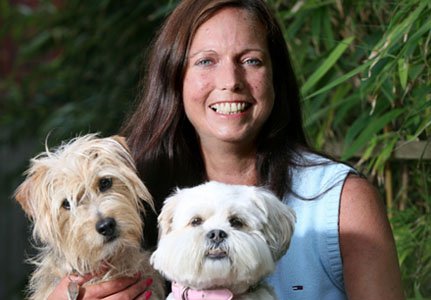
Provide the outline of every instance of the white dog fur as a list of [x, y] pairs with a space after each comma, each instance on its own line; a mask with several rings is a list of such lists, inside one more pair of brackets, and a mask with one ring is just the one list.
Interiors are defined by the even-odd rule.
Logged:
[[[151, 257], [151, 264], [169, 280], [180, 284], [184, 287], [196, 290], [228, 289], [233, 295], [241, 295], [237, 299], [247, 300], [258, 299], [277, 299], [271, 287], [261, 280], [274, 271], [275, 262], [283, 256], [289, 247], [290, 239], [294, 229], [295, 215], [292, 209], [285, 205], [270, 191], [261, 187], [231, 185], [215, 182], [209, 182], [193, 188], [179, 189], [165, 201], [159, 220], [159, 239], [158, 247]], [[214, 235], [219, 236], [219, 241], [214, 242]], [[166, 299], [175, 299], [172, 293]]]

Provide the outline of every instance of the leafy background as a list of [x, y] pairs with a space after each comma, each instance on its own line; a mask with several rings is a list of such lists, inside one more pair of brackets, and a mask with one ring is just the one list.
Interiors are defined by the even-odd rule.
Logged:
[[[387, 207], [396, 240], [406, 297], [410, 299], [431, 299], [431, 174], [429, 151], [431, 116], [431, 0], [372, 1], [312, 0], [267, 0], [282, 25], [301, 87], [307, 133], [315, 148], [327, 152], [353, 164], [379, 188]], [[46, 138], [50, 146], [80, 134], [97, 131], [106, 136], [116, 133], [128, 112], [133, 109], [147, 47], [165, 16], [178, 1], [123, 0], [15, 1], [0, 0], [0, 214], [0, 236], [2, 245], [0, 255], [0, 299], [22, 299], [21, 291], [30, 268], [23, 264], [24, 253], [32, 253], [28, 244], [29, 229], [23, 213], [11, 196], [22, 179], [21, 173], [27, 167], [29, 158], [43, 150]], [[396, 152], [419, 144], [419, 151], [408, 159]]]

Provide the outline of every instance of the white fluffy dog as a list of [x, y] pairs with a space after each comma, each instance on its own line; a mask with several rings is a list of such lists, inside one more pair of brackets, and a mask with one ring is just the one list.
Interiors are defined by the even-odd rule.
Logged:
[[178, 190], [166, 200], [159, 218], [160, 239], [157, 250], [152, 255], [151, 264], [172, 282], [172, 292], [167, 299], [240, 299], [244, 300], [261, 299], [269, 300], [277, 299], [271, 287], [261, 280], [274, 271], [275, 263], [287, 251], [294, 228], [295, 216], [294, 212], [271, 192], [261, 187], [230, 185], [214, 182], [209, 182], [193, 188]]

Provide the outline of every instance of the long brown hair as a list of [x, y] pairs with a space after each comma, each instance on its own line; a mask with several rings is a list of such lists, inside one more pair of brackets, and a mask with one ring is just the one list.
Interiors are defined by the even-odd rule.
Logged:
[[289, 58], [287, 47], [280, 28], [275, 18], [263, 0], [184, 0], [175, 9], [162, 27], [153, 44], [148, 63], [145, 69], [145, 75], [141, 84], [142, 91], [138, 97], [138, 106], [123, 128], [122, 133], [128, 137], [128, 143], [136, 162], [139, 173], [155, 199], [156, 208], [160, 209], [164, 198], [170, 193], [175, 186], [183, 187], [196, 185], [206, 180], [205, 169], [195, 131], [185, 115], [182, 100], [182, 88], [188, 51], [194, 34], [200, 25], [221, 9], [228, 7], [239, 7], [247, 10], [258, 18], [265, 26], [269, 50], [273, 67], [273, 80], [275, 95], [274, 107], [258, 138], [258, 145], [256, 165], [258, 172], [258, 184], [267, 186], [280, 197], [291, 190], [290, 166], [296, 165], [294, 158], [300, 153], [299, 148], [308, 148], [302, 124], [299, 91]]

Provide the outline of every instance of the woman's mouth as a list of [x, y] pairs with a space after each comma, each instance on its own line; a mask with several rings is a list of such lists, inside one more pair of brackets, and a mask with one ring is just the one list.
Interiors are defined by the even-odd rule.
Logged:
[[224, 103], [218, 103], [210, 105], [210, 108], [214, 111], [220, 114], [236, 114], [241, 113], [247, 110], [251, 105], [250, 103], [242, 102], [228, 102]]

